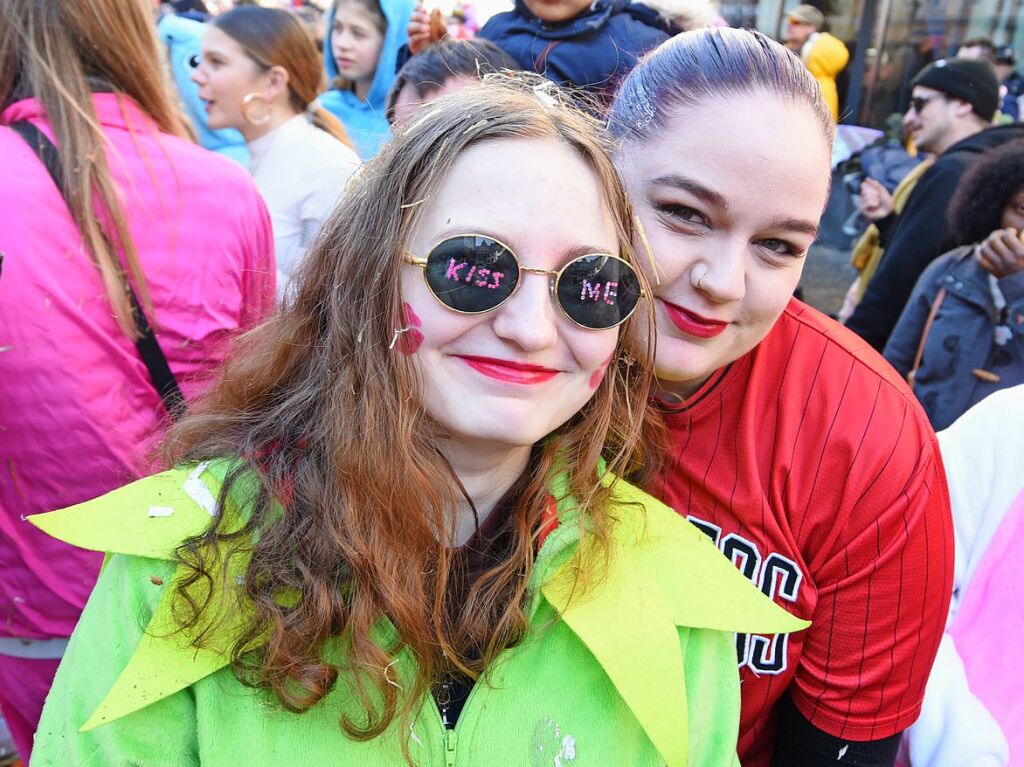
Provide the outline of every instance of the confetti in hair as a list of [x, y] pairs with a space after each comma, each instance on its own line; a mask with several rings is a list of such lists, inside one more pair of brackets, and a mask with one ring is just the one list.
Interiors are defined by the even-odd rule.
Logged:
[[550, 81], [546, 81], [533, 86], [532, 90], [537, 99], [546, 106], [550, 108], [554, 108], [558, 106], [558, 101], [552, 93], [554, 87], [554, 83]]
[[412, 208], [427, 202], [431, 198], [428, 196], [415, 201], [408, 203], [403, 204], [399, 207], [402, 209], [407, 209]]

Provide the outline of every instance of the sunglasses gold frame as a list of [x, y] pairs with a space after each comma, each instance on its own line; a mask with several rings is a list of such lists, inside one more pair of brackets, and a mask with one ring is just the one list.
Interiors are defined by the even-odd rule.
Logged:
[[588, 253], [574, 257], [558, 270], [549, 270], [524, 266], [515, 251], [501, 240], [491, 235], [471, 232], [444, 237], [432, 245], [426, 258], [419, 258], [409, 250], [405, 250], [404, 262], [423, 269], [424, 283], [432, 297], [448, 310], [461, 314], [470, 315], [484, 314], [496, 310], [513, 297], [523, 281], [519, 279], [511, 292], [497, 304], [492, 307], [478, 311], [469, 311], [457, 309], [444, 302], [435, 292], [427, 277], [427, 270], [429, 255], [446, 242], [469, 237], [483, 238], [495, 242], [511, 255], [520, 273], [525, 272], [549, 276], [549, 295], [560, 312], [572, 323], [587, 330], [597, 331], [614, 329], [626, 322], [634, 313], [642, 300], [646, 298], [646, 291], [640, 285], [640, 294], [635, 305], [623, 318], [613, 325], [597, 328], [584, 325], [569, 315], [558, 299], [557, 294], [558, 285], [564, 271], [579, 260], [596, 256], [614, 259], [624, 264], [639, 277], [639, 272], [634, 266], [624, 259], [613, 254], [600, 252]]

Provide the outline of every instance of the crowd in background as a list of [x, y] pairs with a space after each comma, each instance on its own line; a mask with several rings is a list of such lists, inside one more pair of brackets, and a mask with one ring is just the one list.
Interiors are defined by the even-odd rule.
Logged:
[[[560, 264], [548, 264], [552, 300], [577, 331], [627, 329], [596, 356], [583, 400], [528, 440], [526, 467], [540, 476], [551, 434], [585, 448], [585, 414], [595, 416], [623, 474], [693, 523], [758, 589], [811, 627], [751, 600], [750, 616], [696, 622], [687, 667], [689, 740], [624, 692], [644, 759], [713, 764], [724, 742], [746, 764], [822, 764], [848, 751], [863, 765], [1015, 765], [1023, 750], [1020, 672], [1002, 646], [1024, 623], [1015, 546], [1024, 520], [1024, 458], [1015, 429], [1024, 412], [1024, 81], [1011, 48], [977, 38], [920, 70], [885, 165], [858, 178], [854, 192], [862, 233], [851, 254], [858, 275], [835, 319], [792, 299], [835, 169], [830, 158], [850, 53], [813, 4], [787, 10], [783, 48], [761, 36], [734, 36], [711, 1], [522, 0], [484, 20], [467, 1], [447, 17], [410, 0], [336, 0], [328, 6], [148, 2], [142, 15], [110, 0], [0, 0], [0, 208], [0, 605], [0, 712], [25, 767], [35, 738], [41, 765], [160, 756], [160, 744], [117, 750], [170, 717], [230, 717], [198, 678], [155, 695], [166, 708], [74, 695], [107, 680], [84, 659], [105, 628], [130, 643], [134, 613], [118, 624], [118, 591], [142, 571], [158, 587], [175, 576], [167, 540], [148, 548], [110, 530], [36, 529], [25, 518], [82, 503], [171, 465], [200, 465], [183, 480], [190, 498], [207, 461], [236, 452], [284, 507], [316, 497], [307, 463], [359, 447], [326, 447], [334, 407], [362, 413], [374, 386], [330, 365], [386, 365], [360, 345], [414, 358], [431, 317], [407, 303], [392, 334], [385, 301], [398, 295], [399, 268], [422, 266], [437, 311], [469, 316], [506, 309], [446, 304], [432, 257], [458, 237], [439, 222], [432, 242], [417, 241], [420, 207], [430, 222], [440, 199], [516, 231], [515, 215], [545, 231], [587, 209], [585, 188], [568, 186], [577, 208], [545, 193], [526, 156], [484, 155], [488, 141], [568, 141], [626, 213], [611, 206], [616, 233], [599, 246], [624, 264], [607, 305], [635, 278], [637, 295], [662, 302], [657, 349], [642, 387], [634, 307], [605, 324], [562, 300]], [[513, 611], [496, 617], [488, 643], [466, 615], [447, 616], [461, 634], [443, 654], [386, 595], [379, 598], [424, 666], [401, 682], [434, 690], [450, 732], [497, 651], [516, 644]], [[533, 566], [516, 529], [493, 536], [451, 590], [475, 609], [526, 598], [500, 565]], [[332, 690], [299, 643], [239, 672], [305, 718]], [[392, 656], [355, 646], [353, 665], [371, 670], [345, 737], [373, 744], [393, 719], [415, 714], [388, 698]], [[633, 386], [652, 402], [664, 455], [658, 462], [608, 425]], [[691, 708], [721, 682], [722, 646], [700, 632], [728, 633], [744, 681], [734, 697], [703, 717]], [[511, 255], [523, 283], [535, 274], [493, 231], [472, 230], [490, 259]], [[737, 308], [730, 326], [674, 302], [682, 284], [706, 306]], [[344, 566], [416, 587], [353, 546]], [[474, 185], [468, 159], [534, 185]], [[147, 564], [109, 568], [69, 648], [105, 557], [128, 554]], [[276, 629], [279, 652], [294, 624], [247, 624], [249, 643]], [[545, 764], [573, 763], [577, 739], [544, 752]], [[456, 506], [474, 494], [447, 454]], [[357, 266], [360, 253], [397, 253], [392, 268]], [[753, 268], [732, 248], [763, 230]], [[348, 349], [352, 362], [326, 362], [300, 349]], [[426, 451], [412, 421], [394, 420], [393, 432]], [[197, 735], [197, 752], [227, 759], [232, 735], [215, 747]], [[281, 592], [246, 586], [268, 616]], [[460, 93], [461, 122], [430, 107]], [[585, 173], [533, 143], [554, 172]], [[127, 500], [157, 518], [177, 501]], [[699, 577], [658, 560], [648, 577]], [[491, 505], [517, 510], [524, 479]], [[86, 716], [103, 736], [69, 745]], [[352, 309], [364, 294], [382, 302], [364, 316]], [[613, 158], [588, 145], [594, 123]], [[367, 485], [373, 475], [358, 460], [346, 466]], [[500, 81], [509, 71], [531, 73], [515, 88]], [[443, 275], [472, 247], [459, 240]], [[448, 523], [425, 517], [423, 540]], [[638, 242], [634, 263], [614, 242]], [[375, 763], [403, 763], [406, 745]], [[138, 658], [125, 646], [115, 675]], [[238, 476], [214, 468], [227, 493]], [[178, 445], [155, 452], [170, 427]], [[268, 534], [279, 560], [292, 549]], [[626, 715], [594, 705], [588, 716]], [[538, 341], [509, 332], [521, 349]], [[395, 394], [415, 391], [400, 374]], [[647, 676], [627, 667], [634, 689]], [[613, 677], [610, 697], [630, 686]], [[696, 241], [722, 262], [706, 263]]]

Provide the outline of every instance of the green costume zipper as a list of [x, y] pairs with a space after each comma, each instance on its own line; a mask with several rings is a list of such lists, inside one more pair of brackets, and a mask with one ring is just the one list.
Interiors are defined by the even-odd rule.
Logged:
[[455, 767], [456, 761], [457, 737], [455, 729], [447, 729], [445, 736], [445, 749], [446, 767]]
[[457, 729], [460, 724], [465, 721], [467, 712], [482, 683], [478, 678], [473, 685], [467, 697], [455, 727], [451, 728], [446, 727], [440, 713], [436, 700], [431, 693], [430, 699], [431, 707], [437, 723], [440, 727], [443, 734], [443, 739], [445, 762], [445, 767], [455, 767], [458, 741]]

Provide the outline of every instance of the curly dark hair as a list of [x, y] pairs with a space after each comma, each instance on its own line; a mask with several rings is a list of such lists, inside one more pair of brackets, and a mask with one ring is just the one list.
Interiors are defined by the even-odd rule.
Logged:
[[993, 231], [1001, 228], [1003, 211], [1013, 195], [1024, 188], [1024, 139], [1017, 139], [985, 153], [965, 174], [958, 185], [948, 208], [948, 218], [950, 231], [958, 245], [972, 244], [982, 241]]

